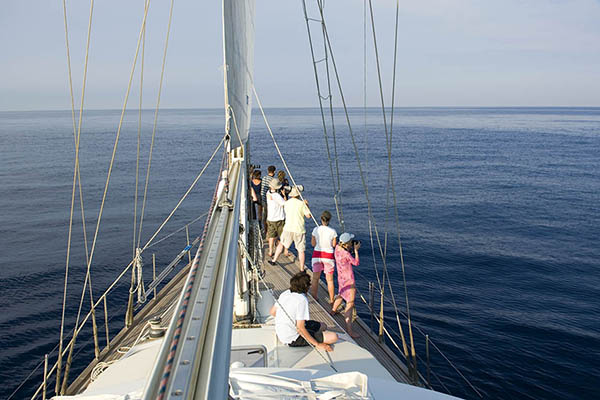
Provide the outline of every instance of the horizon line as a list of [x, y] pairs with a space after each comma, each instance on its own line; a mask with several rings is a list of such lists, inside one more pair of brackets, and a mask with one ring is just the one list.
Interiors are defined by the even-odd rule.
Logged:
[[[600, 109], [600, 105], [571, 106], [559, 105], [533, 105], [523, 106], [519, 105], [503, 106], [477, 106], [471, 105], [449, 106], [437, 105], [433, 106], [429, 105], [423, 106], [395, 106], [394, 109], [513, 109], [517, 108], [524, 109], [548, 108], [564, 109], [568, 108], [575, 109]], [[0, 113], [21, 112], [69, 112], [73, 110], [69, 109], [14, 109], [12, 110], [0, 110]], [[159, 110], [224, 110], [224, 107], [163, 107]], [[284, 106], [268, 107], [268, 106], [263, 109], [318, 109], [318, 106]], [[116, 108], [84, 108], [84, 111], [122, 111], [122, 109]], [[349, 106], [348, 109], [364, 109], [364, 106]], [[381, 109], [381, 106], [367, 106], [366, 109]], [[142, 108], [141, 111], [155, 111], [155, 108]], [[139, 108], [127, 108], [126, 111], [139, 111]], [[343, 106], [338, 106], [333, 109], [343, 109]], [[253, 107], [252, 110], [259, 110], [259, 107]], [[391, 110], [391, 106], [384, 109]], [[80, 111], [77, 107], [74, 111]]]

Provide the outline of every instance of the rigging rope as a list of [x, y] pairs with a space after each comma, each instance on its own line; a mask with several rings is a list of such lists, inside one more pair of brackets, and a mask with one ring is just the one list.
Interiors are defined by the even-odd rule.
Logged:
[[[101, 221], [113, 166], [115, 158], [125, 112], [130, 92], [137, 59], [139, 52], [143, 29], [147, 17], [148, 9], [145, 9], [142, 24], [138, 38], [135, 56], [133, 61], [128, 85], [117, 131], [114, 145], [108, 171], [97, 222], [96, 225], [92, 246], [87, 264], [86, 273], [81, 298], [83, 299], [88, 282], [91, 281], [90, 276], [90, 271]], [[81, 299], [75, 326], [78, 326], [82, 305], [82, 301]], [[88, 44], [89, 42], [89, 33], [91, 29], [91, 11], [90, 13], [90, 25], [88, 29]], [[61, 390], [66, 390], [66, 379], [63, 379], [63, 386]], [[73, 347], [71, 345], [70, 355], [71, 357]], [[92, 307], [92, 314], [95, 307]], [[74, 340], [71, 341], [74, 345]], [[66, 368], [69, 368], [68, 363]]]
[[[448, 363], [459, 375], [472, 389], [479, 397], [483, 397], [480, 393], [474, 386], [458, 369], [452, 362], [450, 359], [448, 359], [438, 346], [434, 344], [430, 337], [429, 341], [432, 345]], [[379, 322], [379, 318], [369, 304], [358, 288], [357, 289], [357, 294], [373, 315], [377, 322]], [[384, 322], [384, 332], [392, 342], [395, 348], [400, 352], [402, 351], [393, 338], [388, 330], [385, 326], [385, 320]], [[432, 370], [431, 372], [440, 384], [444, 389], [446, 393], [451, 394], [451, 393], [446, 386], [437, 375]], [[415, 324], [415, 329], [424, 337], [426, 336], [425, 332]], [[358, 270], [354, 272], [356, 272], [359, 277], [366, 279]], [[401, 315], [406, 318], [406, 314], [405, 314], [400, 311]], [[408, 358], [405, 353], [406, 360], [408, 360]], [[422, 358], [417, 355], [420, 360]]]
[[[343, 214], [343, 208], [341, 195], [342, 191], [339, 164], [339, 159], [337, 147], [337, 141], [333, 107], [333, 97], [331, 91], [330, 68], [327, 46], [325, 44], [325, 37], [324, 22], [322, 22], [322, 28], [323, 44], [325, 56], [325, 60], [329, 106], [329, 112], [331, 120], [333, 145], [334, 149], [334, 156], [337, 181], [337, 190], [336, 194], [339, 198], [339, 204], [340, 224], [343, 231], [345, 230], [345, 222]], [[324, 6], [324, 0], [323, 1], [323, 8]]]
[[[383, 250], [377, 226], [375, 222], [369, 197], [368, 188], [358, 153], [356, 143], [348, 115], [347, 108], [336, 64], [326, 26], [325, 21], [322, 4], [317, 1], [321, 18], [324, 34], [331, 57], [337, 83], [345, 113], [349, 132], [351, 137], [355, 155], [364, 189], [367, 202], [369, 219], [371, 240], [372, 240], [372, 229], [374, 229], [384, 269], [383, 276], [383, 285], [380, 278], [375, 261], [374, 266], [379, 286], [379, 290], [383, 297], [385, 289], [385, 281], [389, 276], [387, 272], [386, 251]], [[388, 144], [387, 136], [387, 126], [385, 118], [385, 108], [383, 107], [384, 113], [384, 122], [386, 134], [386, 144]], [[388, 161], [391, 174], [391, 156], [388, 145]], [[411, 341], [412, 346], [413, 341], [410, 319], [409, 322], [409, 328]], [[374, 34], [374, 24], [371, 5], [370, 3], [371, 15], [371, 21]], [[408, 298], [406, 290], [406, 281], [405, 283], [405, 292], [408, 307]], [[381, 81], [380, 77], [380, 93], [383, 96]], [[378, 72], [379, 76], [379, 62], [377, 57]], [[387, 246], [387, 234], [386, 232], [385, 239]], [[406, 278], [404, 272], [402, 277]], [[364, 29], [366, 31], [366, 21]], [[377, 54], [376, 41], [375, 48]], [[366, 70], [366, 62], [365, 64], [365, 72]], [[382, 96], [382, 106], [383, 104], [383, 98]], [[410, 348], [414, 349], [414, 345]], [[394, 202], [396, 200], [394, 195]], [[372, 249], [374, 248], [372, 242]], [[401, 331], [401, 324], [399, 328]]]
[[158, 240], [151, 244], [146, 247], [146, 249], [155, 246], [165, 240], [180, 232], [199, 220], [208, 215], [208, 212], [206, 212], [194, 219], [175, 231], [174, 231]]
[[[368, 142], [367, 119], [367, 11], [366, 0], [363, 3], [363, 108], [364, 130], [364, 141], [365, 163], [365, 180], [368, 186], [369, 182], [369, 149]], [[371, 219], [369, 219], [369, 235], [372, 259], [379, 288], [381, 288], [381, 281], [378, 273], [373, 234], [373, 227]]]
[[[106, 290], [102, 296], [92, 305], [92, 309], [85, 317], [81, 323], [77, 322], [75, 325], [73, 337], [67, 346], [71, 346], [71, 353], [76, 337], [85, 324], [92, 313], [93, 309], [99, 305], [100, 303], [120, 280], [125, 274], [134, 264], [135, 259], [132, 259], [126, 267]], [[224, 137], [216, 147], [215, 151], [205, 165], [188, 190], [159, 228], [149, 240], [141, 251], [142, 252], [148, 247], [152, 241], [165, 225], [188, 195], [211, 162], [226, 138]], [[61, 357], [66, 352], [66, 348], [65, 351], [61, 353]]]
[[[416, 367], [416, 354], [412, 330], [412, 325], [406, 279], [405, 266], [399, 228], [399, 222], [396, 193], [393, 175], [391, 156], [392, 151], [391, 132], [388, 135], [384, 102], [383, 89], [376, 37], [372, 4], [372, 0], [369, 0], [369, 4], [374, 46], [376, 59], [381, 102], [386, 139], [388, 163], [388, 182], [392, 184], [387, 187], [389, 199], [389, 189], [391, 185], [393, 197], [393, 202], [395, 214], [396, 230], [399, 248], [399, 253], [400, 257], [407, 312], [407, 318], [410, 342], [411, 350], [411, 354]], [[398, 24], [399, 4], [397, 0], [395, 35], [395, 43], [397, 47]], [[394, 55], [394, 90], [395, 86], [396, 59], [397, 53], [395, 50]], [[384, 260], [384, 272], [386, 277], [388, 276], [386, 264]]]
[[244, 144], [243, 143], [238, 127], [237, 122], [233, 108], [232, 108], [228, 103], [227, 108], [230, 112], [230, 114], [233, 120], [234, 124], [234, 129], [237, 135], [240, 145]]
[[[82, 299], [85, 292], [86, 286], [90, 278], [90, 269], [101, 220], [114, 161], [125, 111], [131, 87], [136, 64], [140, 48], [140, 42], [144, 32], [149, 5], [149, 0], [147, 0], [147, 5], [145, 8], [142, 25], [138, 39], [136, 50], [131, 70], [129, 81], [118, 127], [106, 181], [97, 223], [91, 250], [87, 263], [86, 277], [82, 293]], [[124, 269], [117, 279], [107, 290], [97, 303], [93, 304], [93, 296], [91, 310], [85, 318], [80, 326], [79, 321], [81, 313], [82, 301], [80, 304], [75, 325], [80, 327], [75, 330], [73, 338], [70, 343], [71, 348], [70, 353], [72, 353], [75, 337], [83, 326], [94, 309], [117, 282], [133, 264], [133, 259], [128, 266]], [[216, 150], [213, 155], [192, 185], [171, 213], [148, 242], [144, 248], [146, 248], [169, 220], [196, 183], [216, 153]], [[154, 127], [156, 127], [156, 116], [160, 99], [160, 91], [157, 103], [157, 109], [155, 113], [155, 123]], [[169, 30], [171, 25], [173, 2], [172, 0], [171, 7], [171, 12], [169, 20]], [[163, 58], [163, 73], [161, 73], [161, 87], [163, 78], [165, 60]], [[168, 34], [165, 46], [165, 58], [168, 44]], [[64, 321], [61, 328], [61, 337], [63, 336], [64, 328]], [[64, 352], [60, 351], [59, 357], [62, 357]], [[63, 388], [66, 384], [66, 378], [63, 382]], [[65, 299], [66, 297], [66, 281], [65, 283]], [[59, 379], [57, 379], [57, 390], [59, 383]], [[223, 143], [223, 139], [217, 148]]]
[[188, 189], [168, 216], [159, 227], [147, 242], [142, 249], [142, 252], [147, 249], [152, 241], [158, 234], [174, 214], [185, 199], [193, 189], [198, 181], [210, 164], [225, 140], [225, 136], [224, 136], [216, 147], [211, 156], [204, 166], [200, 172], [196, 177]]
[[90, 254], [90, 259], [88, 263], [88, 276], [91, 265], [99, 232], [99, 228], [103, 214], [105, 202], [111, 177], [118, 145], [125, 112], [127, 105], [132, 84], [136, 64], [139, 53], [142, 35], [148, 12], [148, 8], [145, 8], [142, 24], [138, 38], [135, 54], [131, 69], [129, 81], [125, 96], [124, 103], [122, 109], [112, 153], [102, 198], [97, 222], [96, 226]]
[[[339, 185], [339, 168], [337, 169], [338, 185], [336, 188], [336, 183], [333, 166], [327, 131], [327, 125], [325, 119], [325, 114], [323, 108], [323, 99], [329, 99], [330, 107], [331, 107], [332, 99], [329, 81], [329, 71], [326, 45], [325, 48], [325, 57], [321, 60], [317, 61], [315, 58], [315, 54], [312, 39], [311, 31], [309, 25], [309, 20], [307, 11], [305, 1], [303, 0], [303, 8], [309, 43], [310, 47], [314, 73], [315, 77], [317, 94], [320, 110], [327, 155], [330, 171], [334, 201], [338, 220], [343, 231], [345, 230], [345, 226], [343, 216], [341, 212], [341, 189]], [[317, 63], [324, 60], [326, 64], [329, 91], [328, 96], [324, 97], [321, 94], [321, 90], [318, 77]], [[331, 112], [333, 132], [333, 136], [335, 139], [335, 129], [333, 123], [333, 113], [331, 108]], [[337, 165], [337, 150], [336, 152], [336, 167]]]
[[[79, 155], [79, 148], [81, 132], [82, 114], [84, 102], [87, 73], [87, 68], [89, 57], [89, 50], [94, 0], [91, 0], [88, 27], [82, 87], [81, 103], [79, 113], [79, 122], [77, 132], [75, 130], [74, 96], [73, 91], [70, 52], [68, 37], [68, 27], [67, 18], [66, 1], [63, 0], [63, 10], [65, 34], [65, 41], [67, 53], [67, 59], [72, 116], [75, 142], [75, 164], [74, 168], [70, 212], [65, 270], [65, 275], [63, 293], [63, 303], [62, 307], [59, 346], [62, 351], [63, 344], [66, 302], [66, 294], [68, 285], [68, 281], [73, 221], [76, 181], [79, 183], [79, 192], [82, 220], [86, 262], [89, 260], [83, 200], [82, 188], [80, 176]], [[56, 394], [59, 394], [60, 375], [62, 364], [62, 358], [59, 354], [56, 385], [55, 390]], [[90, 285], [90, 300], [93, 305], [93, 298], [91, 284]], [[82, 300], [85, 290], [82, 294]]]
[[174, 0], [171, 0], [168, 24], [164, 48], [160, 79], [154, 117], [153, 128], [147, 168], [143, 200], [138, 236], [138, 242], [137, 247], [140, 247], [142, 229], [143, 225], [149, 180], [150, 170], [155, 139], [158, 113], [160, 103], [166, 60], [173, 12]]
[[132, 271], [133, 271], [134, 276], [137, 281], [137, 286], [135, 287], [132, 286], [130, 289], [130, 295], [135, 293], [137, 290], [138, 300], [138, 304], [145, 302], [146, 297], [146, 293], [144, 288], [143, 279], [143, 263], [141, 255], [141, 249], [137, 248]]
[[[139, 100], [138, 123], [137, 140], [136, 163], [135, 189], [134, 192], [134, 206], [133, 229], [133, 235], [132, 250], [134, 256], [137, 247], [136, 243], [137, 227], [137, 210], [138, 200], [139, 178], [140, 149], [141, 143], [142, 110], [143, 92], [144, 65], [145, 55], [146, 23], [143, 27], [142, 48], [141, 66], [140, 77], [140, 89]], [[144, 0], [145, 11], [149, 6], [149, 0]]]
[[[373, 221], [377, 240], [382, 259], [384, 259], [383, 249], [375, 221], [374, 220], [368, 187], [366, 181], [364, 171], [359, 156], [355, 138], [350, 121], [347, 107], [339, 75], [326, 25], [322, 7], [318, 3], [324, 34], [331, 58], [333, 69], [344, 111], [347, 125], [353, 146], [355, 157], [358, 167], [362, 185], [365, 192], [369, 220]], [[383, 287], [383, 286], [379, 285], [381, 292]], [[379, 275], [377, 269], [375, 274]]]
[[[295, 180], [288, 167], [287, 163], [284, 158], [282, 154], [272, 131], [261, 103], [254, 85], [253, 84], [252, 88], [260, 110], [266, 125], [268, 131], [272, 139], [279, 156], [283, 163], [284, 167], [292, 182], [294, 186], [297, 186]], [[311, 217], [316, 226], [319, 226], [312, 212], [311, 213]], [[300, 199], [305, 200], [301, 193], [299, 190]]]

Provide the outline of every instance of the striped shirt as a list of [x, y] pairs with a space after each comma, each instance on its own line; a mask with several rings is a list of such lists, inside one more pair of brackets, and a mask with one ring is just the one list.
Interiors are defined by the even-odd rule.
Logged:
[[264, 205], [267, 202], [266, 195], [269, 190], [269, 186], [272, 179], [274, 179], [274, 176], [266, 175], [262, 177], [261, 189], [261, 193], [260, 194]]

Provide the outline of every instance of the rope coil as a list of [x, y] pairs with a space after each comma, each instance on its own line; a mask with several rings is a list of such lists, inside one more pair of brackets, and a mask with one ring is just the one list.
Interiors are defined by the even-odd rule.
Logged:
[[141, 253], [142, 255], [142, 251], [140, 248], [136, 248], [136, 254], [134, 264], [134, 268], [136, 271], [136, 279], [137, 283], [135, 288], [132, 290], [137, 291], [137, 300], [138, 304], [144, 303], [146, 300], [146, 293], [144, 288], [143, 273], [143, 263]]

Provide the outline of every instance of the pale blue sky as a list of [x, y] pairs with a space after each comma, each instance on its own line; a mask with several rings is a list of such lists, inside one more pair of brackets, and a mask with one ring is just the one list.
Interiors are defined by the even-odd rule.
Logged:
[[[402, 0], [401, 6], [396, 104], [404, 106], [600, 106], [600, 2], [596, 0]], [[0, 65], [0, 110], [70, 109], [61, 0], [9, 0], [3, 2], [0, 23], [2, 61]], [[176, 0], [162, 102], [162, 107], [221, 107], [223, 103], [221, 1]], [[255, 84], [265, 106], [276, 107], [316, 106], [313, 72], [300, 0], [256, 0]], [[85, 108], [121, 108], [143, 12], [143, 0], [96, 0]], [[327, 0], [327, 20], [348, 101], [351, 106], [361, 106], [363, 101], [363, 0]], [[152, 0], [148, 23], [144, 107], [151, 108], [155, 104], [169, 0]], [[388, 105], [390, 96], [395, 0], [373, 0]], [[89, 0], [68, 1], [72, 63], [77, 100], [80, 92]], [[369, 30], [368, 102], [372, 107], [379, 104], [371, 37]], [[137, 77], [129, 107], [137, 107]]]

